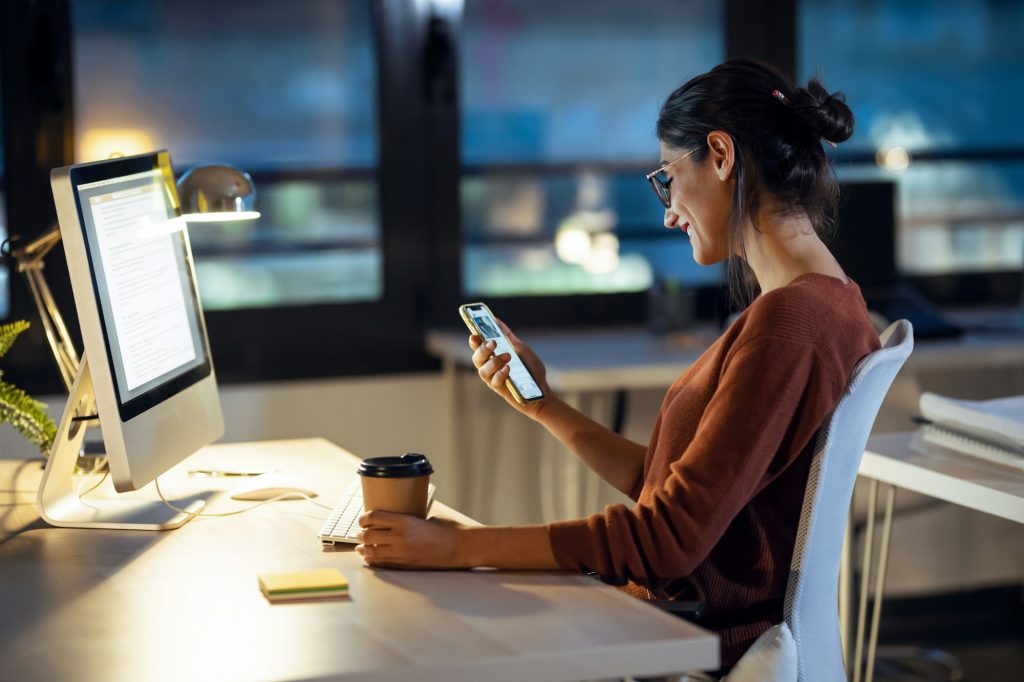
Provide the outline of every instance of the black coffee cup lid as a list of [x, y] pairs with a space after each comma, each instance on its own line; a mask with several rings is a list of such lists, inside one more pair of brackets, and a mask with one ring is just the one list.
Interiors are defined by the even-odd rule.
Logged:
[[414, 453], [407, 453], [399, 457], [381, 457], [367, 458], [360, 463], [358, 473], [363, 476], [373, 477], [390, 478], [417, 477], [433, 473], [432, 467], [425, 455]]

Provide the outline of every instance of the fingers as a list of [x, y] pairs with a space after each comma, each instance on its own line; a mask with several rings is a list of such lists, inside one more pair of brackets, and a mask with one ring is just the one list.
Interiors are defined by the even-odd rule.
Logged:
[[380, 566], [386, 564], [389, 558], [393, 559], [391, 552], [396, 535], [401, 531], [403, 520], [403, 515], [389, 512], [371, 511], [360, 516], [359, 523], [363, 530], [358, 533], [357, 537], [361, 544], [355, 546], [355, 551], [363, 557], [367, 564]]
[[508, 376], [507, 364], [511, 358], [510, 354], [506, 353], [499, 355], [494, 355], [495, 342], [491, 340], [477, 347], [472, 356], [473, 365], [477, 367], [480, 378], [486, 383], [497, 389], [501, 387]]
[[483, 343], [483, 339], [480, 335], [472, 334], [469, 338], [469, 344], [472, 350], [476, 350]]
[[496, 344], [494, 340], [490, 340], [485, 343], [479, 344], [472, 356], [472, 360], [475, 367], [481, 368], [493, 354]]
[[371, 510], [363, 514], [358, 520], [359, 525], [363, 528], [390, 529], [400, 527], [404, 522], [405, 515], [385, 511]]
[[364, 529], [357, 534], [357, 539], [364, 545], [382, 546], [392, 544], [392, 534], [390, 530], [376, 529]]
[[366, 563], [372, 565], [378, 565], [386, 564], [389, 559], [393, 560], [389, 549], [385, 546], [379, 546], [360, 544], [355, 547], [356, 553], [362, 556]]
[[[495, 390], [500, 390], [504, 385], [510, 374], [510, 367], [506, 363], [491, 374], [488, 384]], [[481, 369], [481, 377], [483, 375]]]
[[508, 363], [511, 357], [508, 353], [498, 356], [493, 356], [478, 369], [478, 374], [483, 381], [496, 389], [500, 389], [508, 375]]

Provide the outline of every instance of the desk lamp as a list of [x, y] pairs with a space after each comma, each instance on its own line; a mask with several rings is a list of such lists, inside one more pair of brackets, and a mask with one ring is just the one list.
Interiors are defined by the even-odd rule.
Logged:
[[255, 210], [256, 190], [250, 175], [238, 168], [227, 164], [202, 164], [194, 167], [185, 173], [176, 183], [183, 217], [189, 222], [215, 222], [259, 219], [260, 213]]
[[[188, 222], [202, 222], [258, 219], [260, 213], [255, 210], [256, 198], [255, 186], [249, 174], [233, 166], [225, 164], [200, 164], [188, 171], [176, 182], [182, 216]], [[25, 276], [65, 387], [70, 392], [81, 361], [72, 343], [65, 324], [43, 274], [45, 256], [62, 240], [59, 227], [55, 226], [30, 243], [9, 252], [17, 266], [17, 271]]]

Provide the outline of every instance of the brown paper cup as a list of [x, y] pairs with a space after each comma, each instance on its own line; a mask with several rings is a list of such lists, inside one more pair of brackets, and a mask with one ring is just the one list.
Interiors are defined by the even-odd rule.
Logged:
[[429, 474], [424, 476], [392, 478], [362, 476], [362, 486], [364, 507], [367, 511], [376, 510], [407, 514], [425, 518], [427, 513]]

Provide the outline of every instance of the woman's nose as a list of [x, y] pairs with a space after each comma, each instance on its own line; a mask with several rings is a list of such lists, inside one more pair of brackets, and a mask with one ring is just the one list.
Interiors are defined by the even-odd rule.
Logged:
[[678, 215], [674, 213], [671, 209], [665, 209], [664, 216], [664, 227], [671, 229], [676, 227], [678, 222]]

